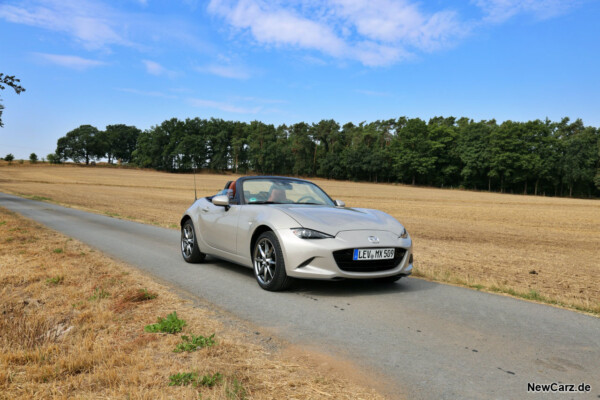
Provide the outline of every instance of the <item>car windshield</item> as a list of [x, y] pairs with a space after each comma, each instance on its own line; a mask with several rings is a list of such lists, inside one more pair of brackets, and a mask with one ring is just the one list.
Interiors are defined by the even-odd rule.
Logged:
[[331, 199], [317, 186], [309, 182], [283, 179], [265, 178], [259, 179], [250, 179], [243, 182], [243, 189], [244, 201], [248, 204], [304, 204], [327, 205], [334, 205]]

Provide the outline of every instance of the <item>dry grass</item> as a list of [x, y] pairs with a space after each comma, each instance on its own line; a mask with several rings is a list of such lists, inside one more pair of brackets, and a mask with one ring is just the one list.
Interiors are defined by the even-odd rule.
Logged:
[[[431, 279], [553, 303], [594, 313], [600, 313], [600, 202], [596, 200], [553, 198], [466, 191], [419, 188], [401, 185], [358, 183], [322, 180], [314, 180], [333, 197], [345, 200], [349, 206], [376, 208], [386, 211], [404, 223], [414, 239], [416, 275]], [[0, 165], [0, 190], [35, 197], [105, 214], [178, 229], [179, 217], [193, 200], [193, 175], [170, 174], [152, 171], [92, 167], [35, 165]], [[198, 174], [198, 196], [213, 194], [222, 188], [226, 180], [236, 179], [234, 175]]]
[[[261, 346], [257, 335], [236, 330], [230, 325], [224, 326], [210, 309], [195, 307], [132, 268], [109, 259], [82, 244], [0, 208], [0, 399], [72, 398], [197, 399], [201, 396], [205, 399], [382, 399], [375, 391], [358, 385], [334, 372], [319, 367], [304, 354], [296, 357], [288, 356]], [[182, 372], [196, 372], [200, 375], [221, 373], [224, 380], [213, 387], [169, 386], [169, 376]], [[174, 311], [188, 323], [181, 334], [145, 333], [143, 327]], [[215, 333], [216, 345], [190, 353], [173, 353], [183, 335], [210, 335]]]

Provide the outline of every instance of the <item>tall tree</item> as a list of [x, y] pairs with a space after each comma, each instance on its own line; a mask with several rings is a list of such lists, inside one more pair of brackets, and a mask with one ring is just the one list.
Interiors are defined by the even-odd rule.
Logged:
[[425, 122], [418, 118], [410, 119], [397, 132], [396, 139], [393, 144], [395, 161], [394, 165], [398, 178], [402, 180], [409, 180], [414, 185], [419, 177], [425, 176], [433, 171], [437, 158], [435, 154], [437, 150], [442, 145], [430, 138], [429, 131]]
[[118, 124], [114, 125], [108, 125], [105, 130], [106, 135], [106, 139], [108, 143], [107, 151], [106, 155], [110, 164], [115, 160], [120, 160], [126, 163], [130, 162], [132, 158], [132, 154], [136, 147], [138, 136], [140, 135], [141, 131], [134, 126], [130, 126], [122, 124]]
[[[26, 90], [19, 84], [21, 80], [14, 77], [16, 76], [10, 76], [0, 72], [0, 90], [4, 90], [7, 86], [13, 88], [13, 89], [17, 95]], [[0, 127], [3, 127], [2, 116], [4, 108], [2, 103], [2, 99], [0, 96]]]
[[86, 165], [89, 164], [90, 160], [97, 159], [104, 157], [106, 153], [106, 144], [99, 136], [99, 132], [97, 128], [90, 125], [81, 125], [81, 126], [69, 132], [63, 137], [58, 140], [56, 153], [60, 159], [71, 159], [77, 163], [85, 161]]

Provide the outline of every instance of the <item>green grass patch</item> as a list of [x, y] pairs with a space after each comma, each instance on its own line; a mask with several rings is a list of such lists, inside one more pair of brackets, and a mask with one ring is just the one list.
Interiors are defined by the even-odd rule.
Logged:
[[231, 384], [226, 386], [226, 395], [228, 399], [233, 400], [245, 400], [247, 395], [247, 393], [245, 389], [241, 383], [236, 379], [234, 378]]
[[158, 297], [158, 294], [153, 292], [148, 291], [146, 288], [144, 288], [138, 290], [139, 300], [141, 301], [145, 301], [154, 299]]
[[191, 337], [185, 336], [185, 335], [181, 337], [183, 343], [179, 343], [173, 351], [176, 353], [185, 352], [192, 352], [205, 347], [210, 347], [216, 344], [214, 338], [215, 334], [214, 333], [208, 337], [205, 337], [201, 335], [197, 336], [191, 335]]
[[56, 285], [63, 283], [64, 277], [59, 275], [54, 277], [46, 279], [46, 283]]
[[176, 333], [181, 331], [186, 324], [186, 321], [178, 318], [175, 311], [164, 318], [159, 317], [157, 323], [145, 326], [144, 330], [147, 332], [154, 333], [160, 332], [169, 333]]
[[88, 298], [88, 300], [93, 301], [108, 298], [110, 295], [110, 293], [106, 291], [102, 288], [95, 288], [92, 296]]
[[195, 387], [201, 386], [208, 387], [212, 387], [219, 383], [223, 381], [223, 376], [218, 372], [214, 374], [210, 375], [204, 375], [200, 377], [198, 373], [194, 372], [185, 372], [169, 376], [169, 386], [187, 386], [191, 384]]
[[36, 195], [32, 195], [34, 196], [30, 196], [29, 195], [30, 199], [38, 201], [51, 201], [52, 199], [48, 197], [40, 196]]
[[63, 253], [63, 249], [61, 248], [57, 248], [53, 250], [54, 253], [59, 254]]
[[6, 221], [0, 221], [0, 226], [7, 224], [6, 223]]

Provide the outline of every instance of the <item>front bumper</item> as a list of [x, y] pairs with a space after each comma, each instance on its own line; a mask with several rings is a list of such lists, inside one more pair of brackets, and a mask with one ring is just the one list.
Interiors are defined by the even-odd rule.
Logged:
[[[400, 275], [410, 275], [413, 267], [412, 258], [412, 242], [410, 238], [402, 239], [392, 232], [384, 231], [341, 231], [335, 238], [323, 239], [301, 239], [295, 236], [290, 229], [277, 230], [284, 257], [287, 275], [291, 277], [313, 279], [334, 279], [338, 278], [361, 279], [369, 279]], [[392, 262], [388, 260], [374, 261], [351, 261], [346, 253], [354, 249], [379, 248], [392, 248], [396, 249], [396, 258]], [[375, 236], [379, 239], [379, 243], [373, 244], [367, 239], [371, 236]], [[336, 251], [337, 259], [333, 255]]]

